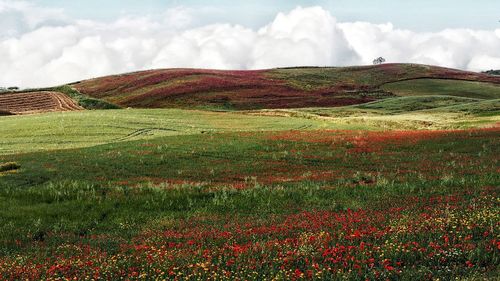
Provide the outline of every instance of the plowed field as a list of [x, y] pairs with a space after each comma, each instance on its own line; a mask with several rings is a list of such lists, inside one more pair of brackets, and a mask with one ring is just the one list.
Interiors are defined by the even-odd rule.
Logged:
[[61, 93], [42, 91], [40, 92], [18, 93], [4, 94], [0, 95], [0, 110], [10, 112], [16, 114], [29, 114], [47, 112], [69, 111], [82, 110], [83, 108], [77, 105], [72, 99]]

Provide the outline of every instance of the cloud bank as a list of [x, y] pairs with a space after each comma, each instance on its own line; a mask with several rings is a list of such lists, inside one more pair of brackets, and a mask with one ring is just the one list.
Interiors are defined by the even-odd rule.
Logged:
[[289, 66], [340, 66], [362, 64], [370, 64], [375, 57], [382, 56], [389, 62], [407, 62], [431, 64], [476, 71], [500, 67], [500, 29], [494, 30], [449, 29], [432, 33], [421, 33], [396, 28], [391, 24], [374, 24], [366, 22], [340, 23], [326, 10], [320, 7], [298, 8], [286, 13], [279, 13], [273, 21], [257, 30], [238, 25], [218, 24], [194, 27], [191, 23], [195, 21], [196, 11], [181, 7], [169, 10], [156, 17], [123, 17], [111, 22], [70, 19], [60, 10], [46, 9], [21, 1], [0, 0], [0, 86], [38, 87], [55, 85], [104, 75], [155, 68], [186, 67], [228, 69], [256, 69]]

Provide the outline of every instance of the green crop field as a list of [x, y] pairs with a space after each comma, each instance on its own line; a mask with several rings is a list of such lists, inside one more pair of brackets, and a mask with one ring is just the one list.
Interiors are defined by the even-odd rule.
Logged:
[[[287, 95], [314, 95], [356, 95], [355, 103], [339, 106], [327, 103], [312, 107], [288, 107], [275, 100], [270, 108], [216, 111], [179, 108], [103, 109], [116, 107], [98, 98], [126, 105], [124, 98], [157, 87], [149, 84], [157, 72], [135, 74], [85, 81], [79, 84], [81, 93], [67, 86], [51, 88], [67, 94], [89, 110], [0, 117], [0, 280], [391, 280], [496, 280], [499, 274], [500, 254], [500, 157], [500, 95], [497, 84], [486, 83], [491, 77], [478, 75], [480, 82], [417, 79], [393, 83], [402, 79], [419, 77], [427, 72], [439, 77], [449, 72], [452, 78], [477, 77], [470, 73], [419, 66], [390, 65], [385, 67], [280, 69], [269, 71], [254, 78], [273, 90], [269, 81], [279, 80]], [[204, 72], [206, 82], [218, 81], [218, 75], [242, 79], [243, 73]], [[145, 89], [124, 83], [123, 93], [116, 89], [115, 79], [131, 80], [145, 82]], [[239, 102], [253, 103], [249, 90], [243, 87], [245, 95]], [[188, 94], [191, 102], [201, 101], [195, 95], [208, 96], [201, 92]], [[161, 72], [161, 77], [173, 74], [166, 70]], [[158, 87], [172, 86], [164, 80]], [[365, 90], [374, 91], [367, 100]], [[350, 83], [358, 87], [351, 93]], [[343, 92], [328, 92], [334, 88]]]

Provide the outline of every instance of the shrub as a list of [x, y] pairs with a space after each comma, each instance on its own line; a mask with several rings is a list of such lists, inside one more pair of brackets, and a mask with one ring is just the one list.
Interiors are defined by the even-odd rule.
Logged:
[[21, 168], [22, 167], [18, 164], [14, 162], [7, 162], [9, 163], [4, 163], [0, 164], [0, 172], [3, 172], [17, 170]]

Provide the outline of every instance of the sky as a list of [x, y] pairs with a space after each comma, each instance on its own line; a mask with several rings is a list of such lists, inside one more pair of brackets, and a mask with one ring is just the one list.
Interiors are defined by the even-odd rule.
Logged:
[[303, 65], [334, 66], [369, 64], [375, 57], [382, 56], [389, 62], [424, 63], [475, 71], [500, 68], [500, 1], [492, 0], [285, 0], [254, 0], [250, 1], [226, 0], [201, 1], [197, 0], [98, 0], [75, 1], [59, 0], [0, 0], [0, 86], [40, 87], [56, 85], [99, 76], [155, 68], [186, 67], [230, 69], [253, 69]]
[[70, 15], [80, 18], [109, 19], [125, 14], [151, 14], [174, 7], [179, 6], [202, 8], [208, 6], [218, 11], [211, 16], [206, 14], [205, 23], [224, 22], [238, 23], [251, 27], [258, 27], [272, 20], [278, 12], [290, 10], [298, 6], [321, 6], [333, 13], [339, 21], [368, 21], [377, 23], [391, 22], [401, 28], [408, 28], [420, 31], [424, 30], [429, 31], [447, 28], [464, 28], [489, 29], [498, 27], [500, 18], [500, 1], [494, 0], [373, 0], [247, 0], [202, 0], [105, 0], [68, 1], [64, 0], [37, 0], [33, 2], [44, 6], [57, 8], [64, 7]]

